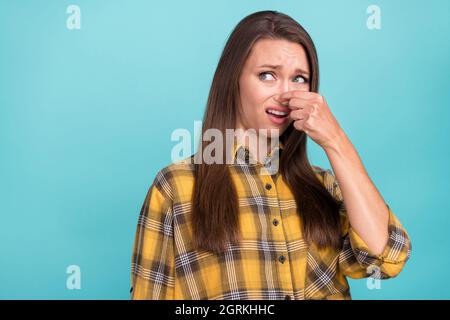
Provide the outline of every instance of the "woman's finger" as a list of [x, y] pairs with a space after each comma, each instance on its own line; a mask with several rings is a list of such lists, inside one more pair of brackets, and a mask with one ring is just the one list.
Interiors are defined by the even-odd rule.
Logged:
[[317, 93], [308, 91], [298, 90], [293, 90], [282, 93], [279, 97], [280, 100], [296, 98], [302, 99], [310, 99], [315, 97], [319, 94]]
[[292, 98], [291, 100], [290, 98], [288, 105], [286, 106], [293, 110], [298, 109], [303, 109], [304, 107], [308, 102], [308, 100], [296, 98]]
[[307, 120], [300, 119], [302, 120], [298, 120], [294, 121], [293, 126], [298, 130], [304, 131], [305, 121]]
[[299, 115], [303, 113], [308, 114], [310, 114], [313, 110], [314, 109], [313, 105], [307, 104], [309, 105], [303, 105], [302, 107], [294, 109], [291, 110], [290, 114], [297, 115], [295, 114]]
[[296, 120], [306, 119], [305, 120], [309, 118], [309, 112], [305, 111], [301, 109], [296, 109], [298, 110], [290, 111], [292, 112], [288, 115], [295, 121]]

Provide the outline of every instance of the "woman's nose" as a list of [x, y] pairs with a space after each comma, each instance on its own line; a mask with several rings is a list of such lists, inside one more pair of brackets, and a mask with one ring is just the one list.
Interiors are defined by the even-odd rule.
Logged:
[[288, 92], [294, 89], [294, 86], [290, 83], [289, 79], [285, 79], [284, 81], [280, 81], [280, 82], [277, 89], [277, 93], [274, 97], [277, 102], [282, 103], [286, 101], [286, 99], [281, 99], [280, 97], [283, 93]]
[[290, 90], [286, 90], [286, 91], [279, 93], [274, 96], [274, 100], [279, 103], [284, 105], [289, 102], [288, 101], [288, 100], [284, 98], [285, 99], [281, 98], [282, 93], [289, 91]]
[[287, 92], [293, 89], [294, 89], [291, 82], [286, 78], [285, 80], [280, 82], [279, 89], [278, 87], [279, 95], [281, 95], [283, 93]]
[[283, 82], [277, 89], [278, 92], [274, 95], [274, 100], [278, 102], [279, 103], [284, 104], [288, 102], [287, 99], [283, 98], [281, 98], [281, 95], [284, 93], [295, 90], [302, 91], [309, 91], [308, 88], [305, 87], [297, 88], [293, 85], [289, 85], [291, 84], [287, 82]]

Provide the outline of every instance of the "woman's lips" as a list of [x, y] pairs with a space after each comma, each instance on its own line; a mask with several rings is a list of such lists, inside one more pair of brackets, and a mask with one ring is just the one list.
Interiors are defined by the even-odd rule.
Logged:
[[281, 117], [282, 116], [278, 116], [268, 113], [266, 109], [266, 113], [270, 120], [275, 124], [279, 125], [283, 124], [287, 122], [289, 117], [289, 114], [286, 115]]
[[291, 110], [291, 109], [287, 107], [277, 106], [267, 106], [265, 109], [266, 113], [269, 110], [273, 110], [286, 113], [287, 114], [289, 114]]

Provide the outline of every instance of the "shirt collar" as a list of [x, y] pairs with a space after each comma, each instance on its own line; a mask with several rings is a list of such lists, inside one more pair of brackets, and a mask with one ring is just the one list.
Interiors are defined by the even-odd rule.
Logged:
[[[243, 143], [239, 142], [238, 143], [235, 139], [232, 150], [233, 160], [234, 164], [238, 158], [239, 160], [243, 161], [240, 163], [248, 163], [251, 156], [250, 151], [249, 153], [248, 147], [244, 146]], [[282, 141], [278, 141], [280, 142], [272, 148], [272, 150], [267, 153], [266, 158], [272, 159], [274, 158], [276, 149], [280, 151], [284, 149], [285, 145]]]

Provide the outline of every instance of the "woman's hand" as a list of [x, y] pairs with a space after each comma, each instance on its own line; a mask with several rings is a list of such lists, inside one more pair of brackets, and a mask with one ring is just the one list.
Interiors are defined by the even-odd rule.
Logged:
[[304, 131], [308, 136], [325, 149], [333, 147], [334, 144], [338, 142], [343, 134], [343, 131], [339, 124], [331, 112], [324, 97], [317, 93], [313, 92], [297, 90], [293, 90], [284, 93], [279, 96], [280, 100], [286, 104], [291, 110], [289, 117], [294, 121], [294, 126], [297, 130]]
[[281, 103], [285, 100], [286, 105], [291, 109], [290, 117], [294, 120], [294, 128], [303, 131], [325, 150], [340, 187], [351, 226], [363, 239], [373, 254], [382, 254], [388, 241], [388, 209], [383, 199], [368, 175], [356, 150], [332, 114], [324, 98], [317, 93], [297, 90], [282, 93], [279, 97]]

